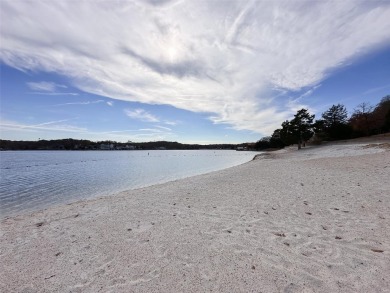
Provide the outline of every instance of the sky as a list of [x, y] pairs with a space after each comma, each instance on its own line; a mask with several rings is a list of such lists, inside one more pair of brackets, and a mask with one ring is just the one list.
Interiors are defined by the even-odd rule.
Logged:
[[0, 0], [0, 138], [14, 140], [60, 139], [64, 138], [142, 142], [162, 140], [204, 144], [253, 142], [271, 134], [287, 119], [291, 119], [298, 109], [306, 108], [318, 118], [333, 104], [343, 103], [350, 113], [359, 103], [368, 102], [375, 105], [390, 92], [390, 1], [368, 1], [352, 0], [313, 1], [295, 0], [291, 1], [207, 0], [57, 1]]

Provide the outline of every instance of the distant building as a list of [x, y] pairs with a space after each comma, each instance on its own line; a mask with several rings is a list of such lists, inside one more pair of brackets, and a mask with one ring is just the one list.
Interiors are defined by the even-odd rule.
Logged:
[[245, 147], [240, 146], [235, 149], [238, 151], [244, 151], [248, 149]]

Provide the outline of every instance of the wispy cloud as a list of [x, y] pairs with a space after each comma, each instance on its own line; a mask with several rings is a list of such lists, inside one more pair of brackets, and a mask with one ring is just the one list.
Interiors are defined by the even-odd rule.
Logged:
[[385, 85], [380, 87], [377, 87], [369, 89], [364, 92], [363, 91], [363, 95], [368, 94], [372, 94], [376, 92], [380, 91], [387, 88], [390, 88], [390, 84]]
[[68, 119], [48, 121], [40, 123], [28, 124], [21, 122], [5, 120], [0, 120], [0, 127], [3, 139], [18, 139], [18, 134], [23, 133], [23, 136], [27, 139], [35, 140], [38, 138], [42, 138], [53, 139], [53, 132], [57, 138], [68, 138], [70, 132], [73, 138], [88, 139], [96, 141], [109, 139], [112, 140], [125, 142], [129, 141], [138, 141], [165, 140], [174, 139], [178, 136], [168, 129], [164, 129], [157, 126], [154, 128], [127, 129], [104, 131], [95, 131], [84, 127], [80, 127], [76, 125], [69, 124], [69, 121], [77, 119]]
[[42, 95], [78, 95], [78, 93], [70, 92], [58, 92], [58, 90], [67, 88], [67, 86], [59, 84], [52, 82], [43, 81], [41, 82], [28, 82], [26, 83], [29, 88], [34, 91], [29, 94]]
[[113, 102], [111, 101], [107, 101], [106, 104], [111, 107], [113, 106]]
[[53, 105], [54, 106], [58, 106], [75, 105], [88, 105], [93, 104], [104, 103], [104, 100], [97, 100], [93, 101], [87, 101], [73, 102], [57, 104]]
[[67, 132], [84, 132], [88, 129], [76, 126], [62, 123], [70, 120], [60, 120], [56, 121], [50, 121], [32, 125], [15, 122], [7, 121], [0, 121], [0, 127], [2, 130], [23, 131], [29, 130], [32, 131], [40, 131], [44, 130], [44, 131]]
[[55, 82], [49, 82], [44, 81], [40, 82], [27, 82], [28, 87], [32, 90], [37, 91], [49, 92], [53, 92], [57, 90], [59, 88], [67, 88], [66, 86], [54, 83]]
[[43, 95], [56, 96], [60, 96], [69, 95], [76, 96], [80, 95], [78, 93], [70, 92], [31, 92], [28, 94], [37, 95]]
[[125, 109], [124, 111], [127, 116], [133, 119], [139, 120], [145, 122], [159, 122], [159, 120], [157, 117], [152, 114], [148, 112], [143, 109], [137, 109], [131, 110], [129, 109]]
[[[289, 98], [279, 92], [296, 92], [316, 86], [334, 69], [344, 65], [364, 53], [389, 43], [388, 27], [390, 16], [390, 4], [385, 1], [364, 2], [351, 0], [338, 1], [222, 1], [174, 1], [164, 0], [105, 2], [67, 2], [19, 1], [3, 0], [0, 12], [3, 24], [0, 28], [2, 38], [0, 60], [10, 66], [21, 69], [42, 70], [66, 75], [72, 81], [72, 85], [84, 91], [116, 99], [153, 104], [165, 104], [190, 111], [208, 113], [212, 122], [227, 124], [236, 129], [245, 129], [263, 133], [270, 133], [285, 119], [292, 115], [296, 104], [288, 102]], [[134, 110], [129, 112], [131, 118], [157, 123], [158, 118]]]
[[172, 126], [178, 125], [180, 122], [181, 121], [172, 121], [166, 120], [165, 119], [164, 124]]
[[172, 131], [172, 129], [167, 127], [163, 126], [156, 125], [155, 127], [159, 128], [166, 131]]

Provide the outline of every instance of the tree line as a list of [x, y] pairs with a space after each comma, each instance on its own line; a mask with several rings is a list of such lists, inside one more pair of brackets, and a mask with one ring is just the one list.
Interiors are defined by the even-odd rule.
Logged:
[[354, 138], [388, 132], [390, 131], [390, 95], [386, 95], [375, 107], [366, 102], [359, 104], [354, 110], [350, 118], [345, 106], [341, 104], [333, 105], [327, 110], [323, 112], [320, 119], [314, 121], [315, 115], [310, 114], [307, 109], [299, 109], [292, 119], [282, 122], [281, 127], [275, 130], [271, 136], [261, 138], [255, 145], [256, 149], [261, 150], [271, 148], [282, 148], [289, 145], [297, 144], [299, 149], [306, 144], [309, 139], [314, 142], [329, 141]]
[[188, 150], [211, 149], [235, 149], [239, 145], [231, 144], [212, 144], [208, 145], [192, 144], [184, 144], [176, 142], [163, 141], [143, 142], [125, 142], [127, 143], [112, 141], [110, 140], [93, 142], [93, 141], [68, 138], [66, 139], [45, 140], [41, 139], [37, 141], [22, 141], [0, 140], [0, 150], [101, 150], [103, 146], [109, 146], [103, 149], [121, 150], [153, 150], [157, 149], [178, 150]]

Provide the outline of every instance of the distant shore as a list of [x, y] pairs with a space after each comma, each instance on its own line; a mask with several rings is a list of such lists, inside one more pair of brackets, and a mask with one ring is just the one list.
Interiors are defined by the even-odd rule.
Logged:
[[7, 292], [151, 292], [295, 292], [386, 292], [390, 286], [390, 196], [390, 139], [385, 137], [358, 142], [349, 141], [309, 147], [299, 151], [292, 147], [258, 156], [255, 160], [232, 168], [105, 197], [49, 209], [29, 215], [16, 216], [1, 221], [0, 240], [0, 292]]

